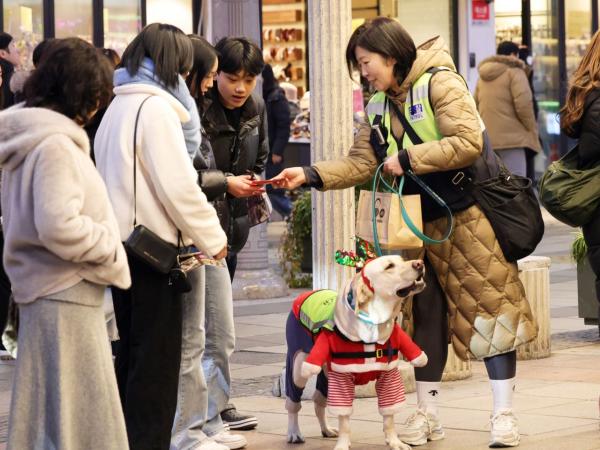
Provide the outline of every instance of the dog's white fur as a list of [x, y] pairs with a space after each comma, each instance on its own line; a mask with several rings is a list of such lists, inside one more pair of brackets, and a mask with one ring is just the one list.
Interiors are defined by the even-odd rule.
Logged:
[[[390, 255], [378, 258], [368, 263], [364, 269], [364, 274], [373, 288], [373, 293], [363, 281], [359, 274], [351, 280], [356, 293], [356, 315], [360, 311], [367, 313], [370, 319], [380, 325], [375, 329], [380, 335], [393, 324], [400, 312], [405, 299], [425, 289], [423, 261], [405, 261], [400, 255]], [[315, 410], [323, 437], [338, 437], [334, 450], [348, 450], [350, 446], [350, 415], [339, 416], [339, 430], [328, 425], [325, 412], [327, 400], [316, 390], [313, 398]], [[302, 404], [293, 402], [288, 398], [285, 403], [288, 414], [288, 443], [304, 443], [304, 438], [298, 425], [298, 414]], [[304, 362], [308, 354], [301, 352], [297, 352], [294, 359], [293, 370], [294, 383], [300, 387], [304, 387], [309, 377], [321, 371]], [[395, 431], [393, 415], [385, 415], [383, 419], [383, 429], [386, 443], [391, 450], [409, 450], [412, 448], [401, 441]], [[373, 329], [359, 320], [354, 322], [358, 328], [354, 330], [355, 335], [372, 337]], [[427, 357], [423, 352], [412, 364], [418, 367], [424, 366], [427, 362]]]

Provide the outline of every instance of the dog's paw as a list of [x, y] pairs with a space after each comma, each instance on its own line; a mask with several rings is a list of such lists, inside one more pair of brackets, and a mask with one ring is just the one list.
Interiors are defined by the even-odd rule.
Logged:
[[426, 365], [428, 361], [428, 358], [425, 352], [422, 351], [420, 355], [416, 358], [410, 361], [411, 364], [415, 367], [422, 367]]
[[411, 450], [411, 447], [400, 440], [397, 435], [393, 435], [391, 436], [386, 436], [386, 443], [388, 446], [390, 450]]
[[313, 375], [317, 375], [322, 370], [321, 366], [309, 363], [305, 361], [302, 363], [301, 370], [301, 376], [306, 379], [310, 378]]
[[327, 426], [326, 428], [322, 428], [321, 431], [323, 437], [328, 438], [333, 438], [338, 437], [339, 434], [338, 429], [333, 427]]
[[305, 439], [300, 431], [294, 431], [292, 432], [288, 432], [287, 438], [287, 442], [289, 443], [296, 444], [301, 444], [305, 442]]
[[345, 442], [340, 443], [339, 441], [334, 448], [334, 450], [349, 450], [350, 448], [350, 444]]

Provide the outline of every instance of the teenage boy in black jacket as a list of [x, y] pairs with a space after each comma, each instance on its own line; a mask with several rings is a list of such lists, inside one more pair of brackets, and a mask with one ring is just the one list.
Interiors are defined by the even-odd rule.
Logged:
[[[228, 238], [228, 250], [227, 263], [232, 281], [237, 263], [237, 254], [244, 246], [249, 234], [248, 212], [246, 204], [248, 197], [264, 193], [264, 188], [252, 184], [252, 177], [263, 173], [269, 152], [267, 122], [264, 102], [260, 96], [253, 94], [257, 80], [263, 69], [264, 63], [261, 50], [257, 45], [243, 37], [227, 37], [219, 41], [215, 47], [219, 59], [216, 84], [205, 96], [202, 121], [206, 134], [211, 144], [217, 168], [222, 174], [223, 186], [227, 193], [224, 200], [214, 204]], [[209, 388], [209, 417], [213, 407], [217, 406], [223, 420], [231, 429], [240, 430], [253, 429], [257, 424], [256, 417], [243, 415], [237, 412], [233, 405], [216, 405], [218, 399], [229, 398], [230, 379], [229, 373], [221, 373], [220, 377], [227, 385], [222, 392], [212, 392]], [[203, 360], [205, 375], [209, 377], [210, 370], [214, 368], [215, 362]]]

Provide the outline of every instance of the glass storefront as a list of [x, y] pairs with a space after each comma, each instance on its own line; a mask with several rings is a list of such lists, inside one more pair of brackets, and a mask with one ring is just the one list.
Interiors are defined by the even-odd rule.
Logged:
[[43, 38], [43, 11], [42, 0], [3, 0], [3, 30], [12, 35], [19, 50], [22, 57], [22, 63], [25, 68], [31, 68], [31, 55], [34, 48]]
[[142, 28], [141, 5], [139, 0], [104, 0], [103, 20], [104, 38], [104, 47], [114, 49], [121, 56], [126, 47], [133, 39]]
[[[429, 39], [438, 35], [443, 38], [450, 49], [450, 53], [454, 55], [454, 45], [452, 21], [454, 12], [450, 0], [398, 0], [398, 19], [412, 37], [417, 46]], [[427, 11], [426, 15], [423, 11]]]
[[502, 0], [504, 1], [495, 2], [495, 17], [496, 39], [496, 45], [503, 41], [511, 41], [521, 45], [523, 40], [522, 19], [522, 0]]
[[178, 27], [184, 32], [188, 34], [193, 32], [192, 9], [192, 0], [171, 0], [167, 1], [161, 0], [146, 0], [147, 18], [147, 23], [149, 24], [155, 22], [165, 22], [167, 17], [169, 23]]
[[90, 42], [92, 42], [93, 20], [92, 2], [88, 0], [55, 0], [54, 4], [55, 20], [55, 38], [71, 37], [75, 36]]
[[531, 31], [533, 74], [533, 85], [539, 108], [538, 119], [538, 127], [546, 158], [538, 159], [539, 163], [536, 168], [540, 172], [545, 166], [548, 158], [553, 161], [558, 158], [559, 153], [560, 131], [558, 112], [560, 108], [559, 59], [557, 5], [555, 0], [533, 0], [531, 4]]

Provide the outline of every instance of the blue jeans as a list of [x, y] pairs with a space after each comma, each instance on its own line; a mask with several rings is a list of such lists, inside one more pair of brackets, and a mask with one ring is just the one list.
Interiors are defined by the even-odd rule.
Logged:
[[183, 296], [183, 323], [181, 356], [177, 408], [173, 425], [170, 450], [186, 450], [195, 448], [207, 437], [222, 431], [223, 425], [220, 415], [229, 399], [230, 389], [230, 376], [229, 359], [234, 349], [235, 341], [231, 284], [228, 271], [226, 267], [203, 266], [189, 274], [193, 287], [191, 292]]

